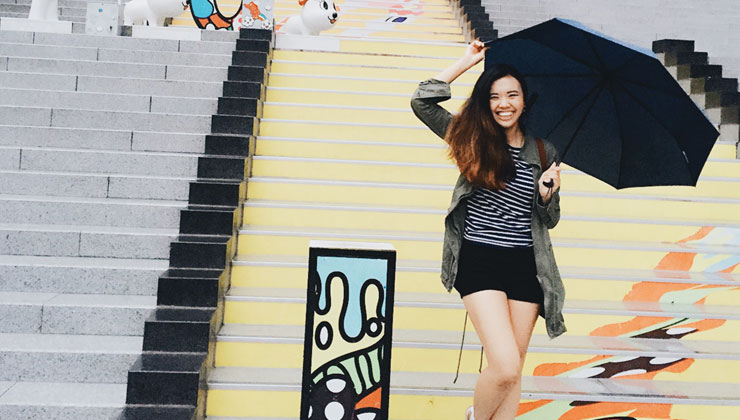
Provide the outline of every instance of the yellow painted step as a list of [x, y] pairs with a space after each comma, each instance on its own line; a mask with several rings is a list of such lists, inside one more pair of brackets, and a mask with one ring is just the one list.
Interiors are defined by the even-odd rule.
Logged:
[[[462, 31], [459, 25], [450, 24], [446, 25], [418, 25], [408, 20], [405, 22], [393, 24], [391, 33], [397, 36], [410, 32], [423, 34], [428, 33], [443, 33], [460, 35]], [[377, 23], [363, 19], [351, 19], [343, 18], [337, 21], [336, 28], [341, 28], [346, 30], [350, 30], [359, 28], [371, 31], [381, 29], [390, 29], [391, 27], [384, 28], [382, 27], [378, 28]]]
[[[322, 63], [299, 63], [278, 61], [274, 61], [271, 65], [271, 71], [275, 73], [294, 74], [306, 74], [319, 75], [327, 77], [334, 76], [339, 76], [384, 79], [421, 81], [434, 76], [436, 74], [434, 69], [417, 70], [409, 68], [410, 67], [403, 58], [397, 58], [396, 62], [388, 65], [396, 68], [382, 67], [368, 67], [364, 65], [353, 63], [348, 63], [343, 65]], [[481, 73], [469, 71], [461, 75], [457, 80], [463, 83], [467, 83], [474, 84]], [[411, 113], [411, 111], [407, 99], [406, 104], [406, 110]]]
[[[351, 229], [362, 230], [380, 229], [389, 230], [443, 233], [445, 213], [441, 212], [428, 213], [410, 212], [357, 211], [337, 209], [333, 210], [286, 207], [271, 205], [267, 203], [263, 206], [251, 206], [247, 200], [244, 211], [243, 224], [253, 226], [275, 226], [309, 228]], [[661, 218], [656, 214], [654, 224], [620, 221], [596, 220], [561, 220], [555, 229], [551, 230], [551, 238], [564, 239], [570, 238], [589, 239], [605, 241], [636, 241], [676, 243], [697, 233], [702, 227], [686, 224], [661, 224]]]
[[[316, 233], [296, 234], [286, 230], [259, 230], [251, 228], [241, 231], [238, 246], [238, 255], [307, 255], [310, 239], [391, 243], [397, 249], [398, 259], [439, 261], [442, 254], [442, 238], [436, 235], [427, 239], [396, 239], [388, 235], [366, 236], [359, 236], [348, 233], [344, 235], [338, 233], [331, 235]], [[660, 262], [670, 253], [665, 251], [634, 249], [588, 248], [555, 245], [554, 250], [558, 265], [565, 267], [601, 267], [605, 269], [628, 269], [651, 270], [659, 267]], [[735, 254], [705, 254], [701, 253], [696, 256], [687, 271], [696, 272], [703, 272], [717, 266], [725, 267], [733, 272], [740, 272], [740, 267], [737, 263]]]
[[323, 106], [315, 105], [308, 107], [302, 104], [296, 105], [289, 105], [278, 103], [264, 103], [262, 119], [283, 119], [304, 120], [316, 122], [361, 123], [374, 123], [426, 127], [411, 111], [399, 110], [382, 110], [364, 107], [360, 102], [353, 107], [337, 106]]
[[[285, 325], [300, 326], [305, 324], [305, 303], [253, 301], [235, 301], [226, 299], [224, 323], [236, 324]], [[402, 306], [397, 303], [394, 309], [393, 328], [432, 331], [457, 331], [462, 332], [465, 313], [461, 303], [459, 308], [435, 307], [431, 308], [421, 307]], [[576, 313], [568, 312], [569, 302], [566, 298], [566, 308], [563, 314], [568, 333], [572, 335], [589, 335], [594, 331], [607, 325], [626, 323], [636, 317], [628, 315], [604, 315], [596, 313]], [[724, 320], [720, 326], [704, 331], [697, 331], [681, 339], [704, 340], [716, 340], [717, 335], [724, 336], [726, 340], [737, 341], [740, 336], [740, 320]], [[641, 317], [649, 325], [657, 325], [673, 319], [673, 317], [658, 316], [654, 317]], [[543, 317], [538, 317], [534, 330], [534, 334], [547, 335]], [[700, 316], [689, 321], [694, 322], [704, 319]]]
[[[429, 56], [439, 57], [458, 58], [462, 56], [467, 46], [465, 43], [416, 42], [406, 41], [400, 42], [396, 40], [361, 40], [345, 38], [338, 38], [340, 52], [357, 53], [387, 54], [391, 52], [396, 55], [407, 55], [428, 57]], [[419, 23], [427, 23], [432, 24], [445, 22], [434, 19], [427, 19], [429, 22], [421, 22], [425, 20], [420, 18]]]
[[[409, 105], [410, 98], [405, 95], [393, 95], [369, 92], [361, 94], [355, 93], [348, 93], [330, 90], [267, 89], [265, 102], [270, 103], [299, 103], [306, 107], [314, 105], [357, 106], [391, 108], [395, 108], [401, 110], [410, 110]], [[442, 104], [446, 109], [456, 112], [462, 105], [465, 99], [451, 99]]]
[[[383, 31], [376, 31], [366, 30], [370, 32], [367, 36], [375, 38], [386, 38], [398, 40], [405, 40], [451, 42], [465, 42], [465, 38], [462, 34], [439, 33], [405, 32]], [[350, 29], [348, 34], [348, 28], [342, 27], [338, 27], [322, 32], [322, 34], [336, 36], [361, 36]]]
[[[419, 82], [428, 78], [432, 78], [439, 72], [430, 70], [427, 75], [419, 80], [399, 81], [380, 79], [375, 80], [367, 78], [344, 78], [319, 75], [304, 75], [271, 73], [269, 77], [269, 87], [278, 87], [312, 89], [323, 89], [347, 92], [366, 92], [400, 94], [408, 95], [409, 103], [413, 93], [418, 86]], [[468, 84], [456, 84], [451, 87], [451, 93], [453, 97], [468, 97], [472, 91], [473, 83]], [[409, 105], [408, 112], [412, 110]]]
[[[256, 177], [249, 180], [248, 198], [252, 199], [286, 201], [297, 201], [354, 204], [446, 208], [450, 201], [453, 184], [430, 186], [426, 188], [416, 185], [365, 183], [348, 183], [279, 178], [264, 178]], [[569, 173], [562, 176], [562, 182], [567, 183], [567, 192], [584, 192], [607, 193], [616, 195], [649, 196], [690, 198], [702, 197], [739, 199], [740, 195], [740, 184], [736, 182], [714, 181], [700, 180], [696, 187], [678, 186], [635, 188], [618, 190], [588, 175], [575, 173]]]
[[[287, 267], [271, 265], [244, 265], [240, 263], [235, 263], [232, 268], [231, 287], [275, 288], [302, 289], [307, 287], [307, 267]], [[609, 280], [594, 278], [571, 277], [563, 273], [563, 281], [568, 299], [587, 300], [608, 300], [621, 299], [628, 295], [635, 285], [661, 287], [665, 285], [661, 282], [614, 280]], [[440, 278], [439, 263], [432, 264], [437, 271], [432, 272], [401, 270], [396, 270], [395, 292], [409, 292], [440, 293], [444, 291]], [[740, 301], [734, 300], [735, 293], [723, 293], [734, 287], [723, 285], [711, 286], [720, 290], [718, 294], [713, 294], [707, 300], [707, 304], [733, 306], [740, 305]], [[710, 287], [700, 284], [693, 284], [691, 288]]]
[[295, 121], [273, 120], [261, 120], [260, 125], [260, 135], [274, 137], [298, 137], [319, 139], [371, 141], [381, 139], [386, 142], [431, 144], [443, 141], [426, 127], [407, 127], [395, 128], [391, 131], [385, 126], [361, 126], [345, 124], [328, 124]]
[[[207, 399], [207, 416], [226, 416], [264, 418], [276, 417], [295, 418], [299, 417], [301, 393], [296, 391], [240, 390], [209, 389]], [[462, 418], [463, 414], [472, 401], [472, 396], [415, 395], [395, 393], [392, 388], [389, 403], [389, 419], [394, 420], [441, 420]], [[668, 412], [669, 418], [686, 420], [731, 419], [740, 417], [740, 406], [678, 404], [667, 405], [652, 403], [646, 404], [630, 403], [628, 413], [642, 407], [646, 410], [656, 410], [661, 409]], [[525, 419], [546, 418], [554, 413], [560, 414], [573, 409], [569, 401], [542, 401], [541, 413], [532, 418], [534, 411]], [[519, 404], [525, 404], [536, 400], [522, 399]], [[524, 420], [524, 414], [516, 418]], [[614, 414], [611, 410], [605, 414]]]
[[[340, 11], [339, 21], [343, 18], [357, 20], [366, 20], [371, 21], [379, 19], [384, 19], [393, 14], [386, 9], [367, 7], [353, 7], [348, 10], [344, 9]], [[451, 11], [436, 11], [432, 10], [428, 11], [425, 10], [422, 16], [413, 18], [416, 24], [432, 24], [436, 22], [449, 25], [457, 22]], [[297, 2], [288, 4], [276, 4], [274, 9], [276, 23], [280, 18], [294, 15], [300, 13], [301, 7]]]
[[[350, 9], [353, 7], [365, 7], [377, 10], [388, 10], [391, 6], [389, 2], [375, 1], [370, 0], [357, 2], [353, 0], [354, 1], [335, 1], [335, 4], [339, 6], [341, 10]], [[451, 12], [450, 4], [442, 1], [426, 1], [411, 4], [406, 7], [412, 9], [424, 8], [420, 10], [428, 11]], [[284, 0], [280, 0], [273, 3], [277, 6], [284, 7], [293, 7], [298, 5], [297, 1]]]
[[[301, 369], [303, 365], [303, 343], [240, 342], [219, 340], [216, 344], [215, 366], [220, 367], [256, 367]], [[433, 365], [435, 372], [454, 375], [457, 367], [459, 349], [452, 348], [446, 349], [402, 346], [396, 345], [392, 348], [391, 363], [391, 371], [418, 372], [428, 372]], [[659, 372], [660, 380], [670, 380], [682, 382], [715, 382], [718, 377], [722, 377], [724, 382], [740, 382], [740, 360], [721, 360], [693, 359], [689, 368], [681, 373]], [[624, 357], [594, 354], [555, 353], [531, 351], [526, 356], [522, 374], [536, 377], [536, 368], [548, 363], [581, 363], [598, 357], [598, 361], [591, 362], [585, 367], [616, 361]], [[480, 353], [478, 349], [463, 350], [460, 368], [461, 373], [478, 373]], [[244, 357], [249, 354], [261, 354], [270, 356], [263, 358]], [[488, 365], [484, 355], [483, 366]], [[573, 369], [574, 373], [581, 369]], [[632, 375], [624, 375], [625, 379]]]
[[[437, 69], [442, 70], [455, 62], [459, 57], [416, 57], [412, 56], [406, 57], [399, 57], [392, 55], [378, 55], [329, 52], [289, 50], [278, 50], [273, 50], [273, 63], [276, 61], [292, 61], [315, 62], [329, 64], [347, 64], [373, 66], [378, 66]], [[484, 62], [481, 62], [467, 71], [480, 74], [484, 69]], [[453, 86], [458, 83], [456, 81]]]
[[[444, 185], [454, 185], [460, 173], [457, 167], [450, 162], [444, 163], [422, 163], [356, 160], [341, 160], [307, 159], [290, 157], [284, 158], [269, 156], [255, 156], [254, 162], [253, 176], [282, 177], [300, 174], [304, 177], [308, 173], [312, 179], [376, 182], [395, 182]], [[740, 162], [716, 161], [708, 161], [701, 177], [726, 177], [740, 180], [740, 173], [735, 173], [735, 169], [740, 168]], [[565, 171], [572, 169], [566, 164], [562, 164], [561, 169]], [[568, 184], [562, 183], [562, 187], [565, 191]], [[568, 173], [566, 172], [562, 174], [564, 180]]]

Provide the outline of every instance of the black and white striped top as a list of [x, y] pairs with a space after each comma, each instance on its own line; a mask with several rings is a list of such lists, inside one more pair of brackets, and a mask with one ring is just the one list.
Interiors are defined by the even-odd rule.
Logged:
[[468, 200], [464, 231], [464, 239], [498, 247], [531, 247], [533, 243], [531, 232], [531, 220], [534, 195], [534, 184], [532, 167], [519, 158], [520, 148], [516, 148], [509, 145], [508, 147], [515, 164], [516, 173], [514, 178], [507, 182], [505, 188], [501, 190], [493, 190], [483, 187], [476, 187], [473, 193]]

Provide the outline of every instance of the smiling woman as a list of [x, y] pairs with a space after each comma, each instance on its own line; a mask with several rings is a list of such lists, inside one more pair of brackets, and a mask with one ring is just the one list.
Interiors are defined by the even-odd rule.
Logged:
[[[552, 250], [548, 230], [556, 225], [559, 219], [560, 168], [556, 166], [557, 152], [550, 143], [527, 134], [521, 118], [527, 108], [527, 83], [515, 68], [501, 63], [482, 72], [458, 114], [453, 116], [437, 103], [450, 98], [450, 83], [468, 69], [482, 60], [486, 50], [480, 41], [473, 41], [461, 59], [432, 78], [421, 82], [411, 100], [412, 110], [426, 125], [449, 144], [449, 154], [461, 171], [446, 218], [441, 273], [443, 284], [448, 291], [457, 290], [471, 319], [485, 351], [488, 365], [481, 373], [475, 388], [474, 405], [467, 410], [465, 419], [489, 419], [495, 415], [497, 419], [513, 420], [517, 411], [521, 390], [521, 372], [528, 345], [538, 314], [546, 318], [548, 333], [552, 338], [565, 332], [561, 311], [564, 292]], [[552, 181], [553, 188], [544, 187], [545, 181]]]

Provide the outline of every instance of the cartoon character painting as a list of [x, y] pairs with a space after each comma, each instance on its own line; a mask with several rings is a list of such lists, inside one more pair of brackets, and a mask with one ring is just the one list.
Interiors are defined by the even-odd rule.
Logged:
[[340, 9], [332, 0], [299, 0], [299, 4], [303, 6], [301, 10], [301, 14], [292, 16], [287, 19], [282, 26], [285, 28], [285, 32], [289, 34], [312, 35], [317, 35], [322, 31], [333, 28], [337, 21]]
[[233, 16], [224, 16], [219, 9], [215, 0], [188, 0], [190, 4], [191, 12], [194, 20], [197, 26], [202, 29], [213, 29], [234, 30], [234, 20], [241, 13], [242, 7], [239, 8]]
[[188, 3], [181, 0], [132, 0], [125, 4], [124, 9], [124, 25], [144, 25], [148, 23], [149, 26], [163, 26], [165, 18], [177, 16], [188, 7]]

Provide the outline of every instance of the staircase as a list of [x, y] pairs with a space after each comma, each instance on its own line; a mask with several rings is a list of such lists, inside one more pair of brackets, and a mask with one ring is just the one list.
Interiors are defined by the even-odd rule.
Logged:
[[[222, 327], [215, 342], [215, 367], [209, 375], [207, 389], [207, 416], [212, 420], [298, 417], [299, 410], [309, 239], [391, 242], [398, 251], [390, 404], [391, 419], [444, 419], [461, 417], [472, 398], [481, 350], [473, 331], [467, 333], [460, 380], [452, 384], [465, 314], [458, 295], [445, 293], [439, 280], [443, 219], [458, 170], [446, 159], [444, 144], [410, 113], [409, 100], [419, 81], [433, 76], [464, 53], [464, 37], [448, 3], [434, 0], [402, 4], [418, 13], [404, 23], [376, 25], [391, 14], [393, 5], [377, 2], [345, 2], [336, 28], [321, 37], [338, 40], [331, 51], [290, 50], [278, 34], [247, 194]], [[733, 142], [718, 142], [696, 187], [655, 187], [618, 191], [574, 169], [564, 166], [561, 223], [551, 233], [567, 294], [564, 315], [569, 332], [553, 341], [547, 338], [542, 318], [538, 320], [525, 364], [520, 419], [667, 419], [700, 420], [737, 418], [740, 412], [736, 383], [740, 380], [739, 232], [740, 170]], [[458, 109], [482, 69], [482, 62], [452, 83], [452, 99], [443, 104], [451, 111]], [[275, 11], [292, 9], [292, 2], [278, 0]], [[364, 40], [353, 35], [364, 30]]]
[[205, 134], [211, 132], [211, 115], [215, 113], [234, 45], [235, 33], [211, 32], [203, 36], [209, 41], [181, 41], [1, 31], [0, 36], [0, 290], [0, 312], [4, 320], [0, 336], [0, 419], [116, 419], [125, 405], [128, 370], [141, 353], [144, 322], [156, 305], [157, 278], [168, 266], [170, 242], [177, 236], [181, 209], [187, 205], [189, 183], [197, 176], [198, 157], [204, 153]]

